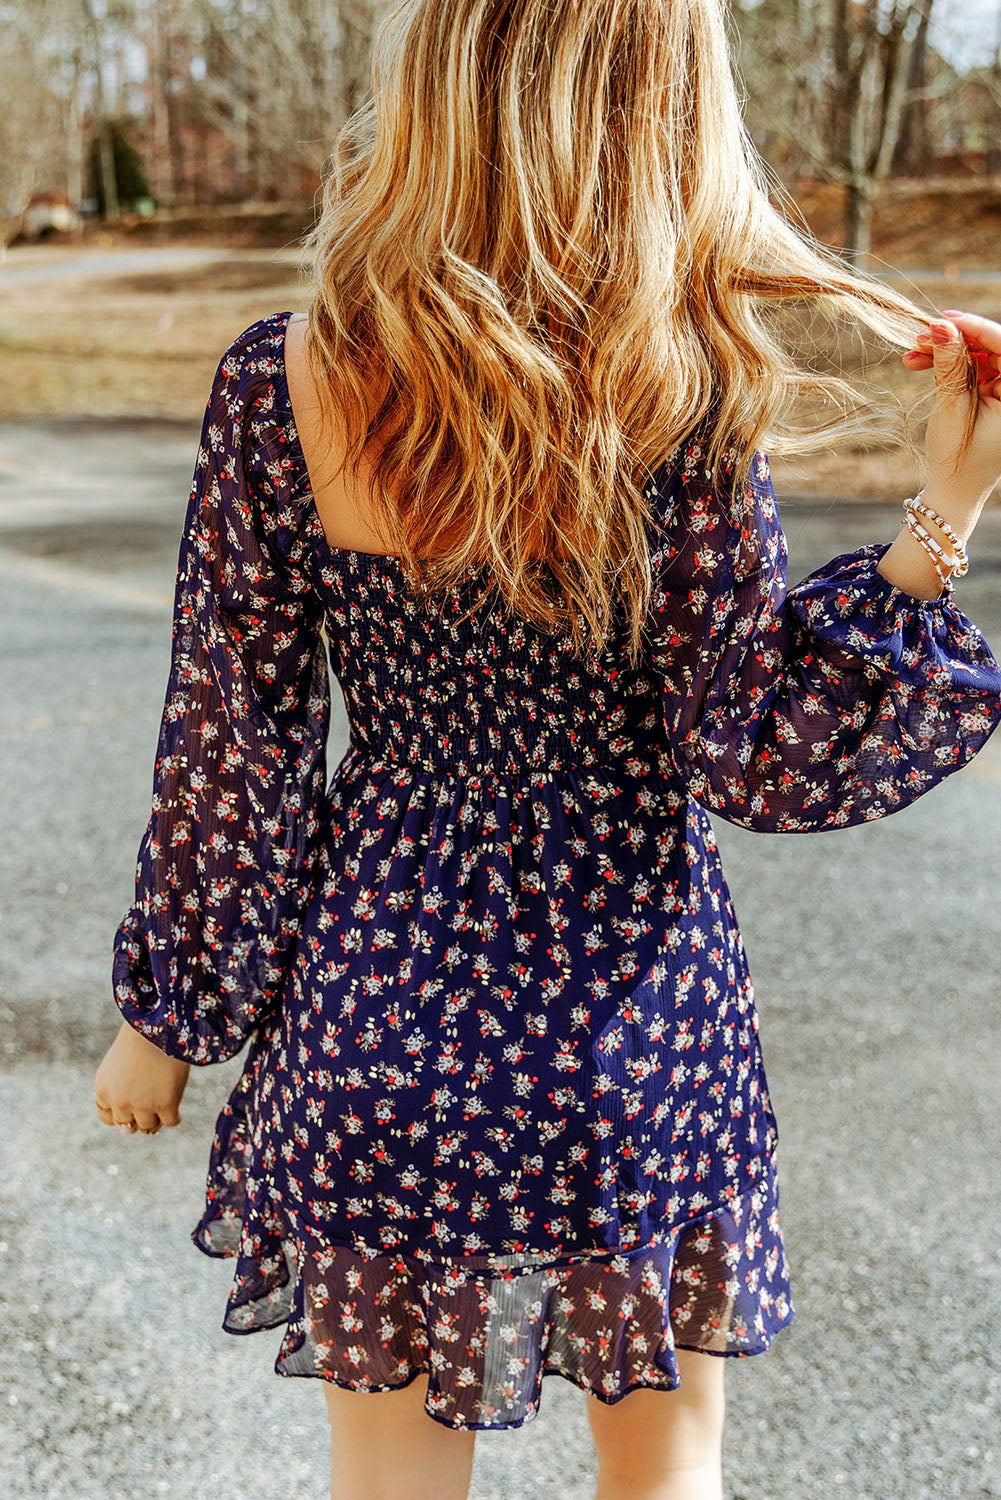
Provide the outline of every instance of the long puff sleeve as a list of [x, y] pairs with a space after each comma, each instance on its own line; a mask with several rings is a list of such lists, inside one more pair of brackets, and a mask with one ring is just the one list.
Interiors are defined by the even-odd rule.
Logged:
[[113, 982], [116, 1003], [127, 1022], [169, 1055], [204, 1065], [239, 1052], [250, 1031], [281, 1004], [283, 985], [317, 863], [330, 697], [322, 608], [298, 562], [309, 551], [296, 540], [298, 521], [282, 490], [283, 467], [272, 420], [275, 328], [265, 318], [235, 339], [218, 365], [208, 400], [180, 548], [173, 617], [171, 662], [154, 768], [152, 814], [138, 854], [135, 900], [114, 937]]
[[766, 455], [757, 453], [748, 484], [734, 484], [734, 453], [711, 475], [704, 470], [704, 447], [695, 441], [677, 451], [650, 491], [658, 525], [653, 547], [654, 595], [649, 621], [651, 663], [660, 685], [663, 723], [673, 761], [694, 800], [729, 822], [763, 832], [813, 832], [885, 817], [918, 798], [977, 754], [1001, 720], [1001, 669], [982, 634], [947, 594], [931, 602], [906, 593], [878, 573], [876, 565], [891, 543], [871, 543], [835, 558], [789, 590], [786, 581], [787, 547]]

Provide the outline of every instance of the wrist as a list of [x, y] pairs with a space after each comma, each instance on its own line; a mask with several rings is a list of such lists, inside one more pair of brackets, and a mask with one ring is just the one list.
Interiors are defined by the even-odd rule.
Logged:
[[188, 1069], [190, 1064], [182, 1060], [174, 1058], [123, 1019], [118, 1038], [135, 1053], [147, 1056], [152, 1056], [161, 1061], [167, 1061], [176, 1067]]
[[923, 487], [922, 496], [924, 503], [939, 513], [958, 533], [963, 541], [967, 541], [986, 502], [988, 492], [974, 495], [970, 488], [942, 481], [931, 480]]
[[942, 584], [931, 559], [923, 546], [904, 525], [876, 564], [876, 570], [891, 583], [904, 592], [927, 602], [932, 602], [943, 597]]

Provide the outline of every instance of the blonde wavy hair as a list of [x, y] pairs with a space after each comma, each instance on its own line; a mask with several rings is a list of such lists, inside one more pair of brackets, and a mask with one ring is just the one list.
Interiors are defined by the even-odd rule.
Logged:
[[[911, 348], [931, 316], [822, 246], [769, 202], [769, 172], [745, 132], [722, 0], [405, 0], [384, 19], [373, 45], [372, 96], [344, 123], [327, 166], [318, 221], [301, 244], [310, 300], [305, 345], [325, 418], [336, 419], [350, 473], [367, 453], [373, 524], [417, 591], [444, 591], [484, 565], [509, 608], [547, 631], [570, 631], [577, 646], [606, 644], [617, 596], [627, 611], [630, 658], [638, 660], [651, 591], [647, 491], [653, 472], [698, 430], [711, 467], [727, 454], [743, 484], [755, 452], [806, 453], [857, 434], [887, 431], [886, 409], [838, 376], [801, 367], [772, 313], [793, 301], [862, 323], [895, 349]], [[793, 409], [805, 397], [839, 412], [805, 427]]]

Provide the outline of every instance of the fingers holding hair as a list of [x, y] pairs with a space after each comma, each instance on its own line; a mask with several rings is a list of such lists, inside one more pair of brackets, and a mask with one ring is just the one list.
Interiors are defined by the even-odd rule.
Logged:
[[978, 367], [957, 325], [942, 318], [932, 323], [930, 333], [935, 380], [940, 399], [960, 401], [976, 393], [979, 377]]
[[918, 347], [901, 355], [903, 361], [912, 371], [934, 369], [938, 395], [946, 400], [956, 400], [978, 392], [983, 383], [993, 383], [998, 377], [997, 356], [987, 350], [974, 350], [959, 325], [944, 318], [932, 322], [929, 332], [919, 335], [916, 341]]
[[995, 356], [1001, 355], [1001, 325], [997, 322], [979, 315], [955, 310], [945, 310], [941, 316], [951, 321], [969, 342], [975, 343], [983, 350]]

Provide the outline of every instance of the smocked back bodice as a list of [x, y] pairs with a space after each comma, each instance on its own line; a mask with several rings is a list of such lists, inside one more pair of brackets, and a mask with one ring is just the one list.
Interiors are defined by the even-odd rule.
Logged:
[[[521, 620], [511, 622], [498, 599], [489, 599], [484, 577], [469, 578], [442, 599], [421, 600], [408, 588], [402, 564], [395, 557], [335, 550], [318, 541], [314, 578], [324, 597], [333, 668], [344, 693], [352, 744], [381, 757], [463, 776], [481, 770], [507, 774], [592, 765], [656, 752], [658, 723], [655, 686], [646, 672], [628, 666], [624, 623], [618, 614], [605, 651], [576, 649], [568, 636], [552, 635]], [[465, 619], [460, 618], [475, 600], [480, 606]]]

